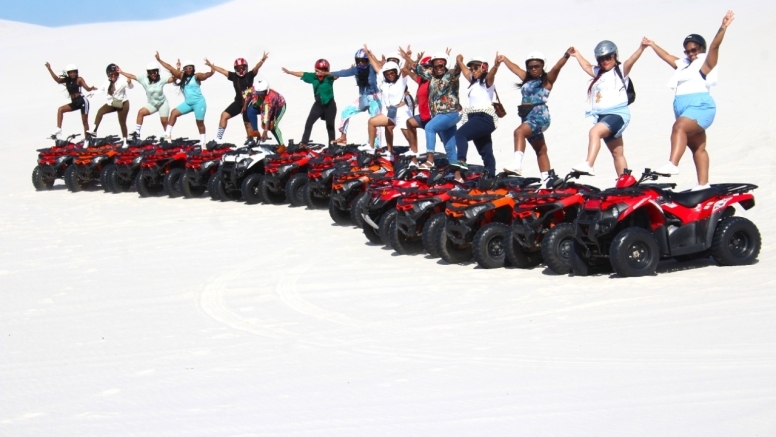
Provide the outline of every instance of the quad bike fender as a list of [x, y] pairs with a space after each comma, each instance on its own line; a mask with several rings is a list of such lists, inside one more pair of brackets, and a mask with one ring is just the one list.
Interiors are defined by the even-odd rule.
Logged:
[[662, 210], [655, 200], [650, 198], [644, 198], [626, 210], [620, 213], [618, 221], [621, 222], [637, 211], [643, 211], [648, 218], [650, 224], [650, 228], [649, 230], [654, 232], [657, 228], [666, 224], [666, 219]]

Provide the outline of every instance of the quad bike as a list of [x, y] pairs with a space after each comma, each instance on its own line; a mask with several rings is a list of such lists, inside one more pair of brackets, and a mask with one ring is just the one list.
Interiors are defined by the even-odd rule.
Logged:
[[307, 175], [310, 161], [318, 156], [327, 145], [314, 143], [302, 144], [295, 144], [291, 140], [286, 150], [281, 154], [268, 157], [264, 170], [264, 175], [258, 187], [258, 192], [264, 202], [272, 204], [281, 204], [288, 201], [291, 206], [304, 206], [304, 193], [308, 179]]
[[[601, 192], [598, 188], [587, 185], [575, 183], [572, 179], [578, 179], [581, 174], [575, 171], [570, 173], [563, 179], [558, 178], [551, 169], [549, 178], [553, 182], [549, 189], [541, 189], [534, 193], [526, 193], [518, 196], [519, 201], [514, 207], [512, 225], [507, 234], [504, 248], [508, 260], [511, 265], [522, 268], [534, 267], [543, 261], [550, 269], [559, 274], [566, 274], [570, 271], [569, 255], [575, 232], [573, 222], [587, 194]], [[489, 263], [491, 254], [486, 247], [474, 247], [475, 258], [481, 266]], [[489, 237], [480, 235], [480, 244], [488, 245]], [[489, 235], [497, 235], [496, 231]]]
[[329, 213], [335, 224], [344, 225], [352, 224], [363, 229], [364, 221], [361, 212], [361, 204], [367, 201], [367, 195], [366, 190], [371, 182], [382, 175], [392, 175], [394, 170], [392, 161], [373, 151], [362, 151], [359, 155], [354, 169], [337, 175], [333, 178], [332, 187], [329, 203]]
[[322, 209], [328, 207], [332, 186], [332, 181], [335, 175], [339, 175], [352, 170], [359, 155], [358, 145], [354, 144], [350, 144], [343, 146], [335, 145], [331, 145], [322, 151], [320, 155], [309, 162], [307, 177], [307, 182], [304, 192], [304, 202], [307, 207], [311, 209]]
[[207, 183], [212, 199], [224, 201], [238, 200], [242, 197], [248, 205], [262, 202], [258, 190], [264, 174], [266, 159], [276, 153], [277, 145], [263, 144], [257, 144], [253, 139], [249, 139], [243, 146], [231, 151], [226, 152], [222, 157], [218, 171], [211, 176], [212, 180]]
[[207, 145], [205, 150], [195, 150], [189, 153], [185, 163], [185, 168], [179, 182], [180, 191], [184, 198], [190, 198], [201, 197], [208, 187], [208, 183], [212, 177], [218, 173], [219, 167], [223, 156], [227, 153], [234, 149], [234, 144], [210, 142]]
[[505, 174], [501, 174], [492, 179], [481, 178], [477, 187], [468, 191], [458, 190], [450, 192], [450, 199], [446, 204], [444, 225], [437, 228], [435, 238], [436, 249], [442, 259], [452, 264], [467, 262], [473, 258], [473, 246], [482, 247], [480, 240], [474, 241], [475, 236], [482, 235], [481, 229], [499, 228], [502, 238], [494, 238], [489, 241], [490, 250], [496, 264], [490, 265], [489, 268], [503, 266], [505, 258], [504, 247], [504, 237], [509, 226], [512, 222], [512, 213], [515, 203], [515, 195], [527, 192], [534, 192], [538, 188], [539, 178], [511, 177]]
[[155, 136], [150, 136], [144, 140], [131, 143], [127, 148], [119, 150], [112, 163], [107, 166], [103, 169], [104, 175], [101, 175], [101, 179], [104, 183], [106, 190], [115, 193], [120, 193], [129, 191], [133, 182], [140, 169], [140, 165], [144, 157], [152, 152], [157, 147], [157, 140]]
[[467, 191], [475, 186], [484, 173], [484, 169], [470, 164], [469, 169], [465, 174], [463, 183], [457, 182], [451, 177], [445, 177], [443, 173], [436, 170], [430, 171], [425, 187], [400, 189], [401, 195], [397, 198], [395, 207], [396, 217], [389, 229], [390, 247], [400, 254], [410, 254], [417, 253], [424, 249], [433, 257], [440, 257], [433, 242], [435, 229], [445, 220], [445, 206], [450, 197], [449, 191], [457, 189]]
[[33, 185], [37, 191], [51, 190], [57, 178], [62, 180], [67, 169], [73, 162], [74, 158], [83, 148], [81, 142], [75, 143], [72, 141], [81, 134], [73, 134], [63, 140], [52, 137], [55, 141], [54, 147], [38, 149], [39, 153], [37, 163], [32, 172], [32, 181]]
[[[176, 188], [172, 185], [178, 181], [185, 165], [185, 158], [187, 152], [199, 147], [198, 140], [179, 138], [169, 142], [162, 142], [150, 153], [146, 155], [140, 164], [140, 170], [135, 177], [135, 184], [140, 197], [153, 197], [164, 193], [168, 194]], [[175, 168], [178, 175], [175, 179], [166, 177]]]
[[761, 247], [761, 236], [756, 226], [746, 218], [735, 216], [735, 204], [747, 211], [755, 205], [752, 191], [757, 185], [742, 183], [713, 184], [710, 188], [694, 191], [673, 192], [674, 184], [649, 183], [661, 176], [647, 168], [638, 182], [627, 169], [620, 177], [615, 187], [589, 196], [575, 222], [575, 238], [570, 256], [571, 268], [575, 275], [587, 275], [610, 266], [621, 277], [653, 275], [661, 258], [683, 259], [712, 256], [720, 266], [747, 265], [755, 262]]
[[65, 183], [68, 189], [72, 192], [78, 192], [82, 190], [84, 186], [94, 181], [99, 181], [105, 190], [106, 185], [103, 179], [105, 175], [102, 170], [112, 163], [121, 146], [122, 140], [116, 136], [109, 136], [102, 138], [95, 138], [91, 140], [92, 145], [87, 148], [82, 149], [74, 158], [73, 164], [68, 167], [64, 175]]

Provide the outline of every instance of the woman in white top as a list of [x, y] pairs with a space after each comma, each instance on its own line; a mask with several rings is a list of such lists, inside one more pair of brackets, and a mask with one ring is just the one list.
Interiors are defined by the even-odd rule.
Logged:
[[[476, 148], [482, 159], [484, 166], [491, 176], [495, 176], [495, 159], [493, 151], [491, 134], [495, 131], [498, 121], [493, 105], [494, 91], [495, 93], [494, 81], [500, 62], [498, 54], [491, 69], [484, 57], [474, 57], [465, 65], [463, 56], [459, 54], [456, 59], [458, 66], [462, 70], [462, 75], [469, 83], [467, 90], [469, 105], [462, 110], [461, 126], [456, 130], [455, 137], [459, 168], [465, 169], [469, 141], [473, 141]], [[460, 179], [460, 174], [456, 170], [456, 179]]]
[[126, 83], [118, 81], [119, 74], [118, 67], [114, 64], [109, 64], [106, 68], [106, 73], [108, 80], [98, 89], [106, 95], [107, 101], [98, 111], [95, 120], [95, 126], [93, 131], [88, 133], [92, 136], [96, 136], [100, 124], [104, 115], [108, 113], [117, 112], [122, 136], [126, 146], [127, 136], [127, 127], [126, 122], [130, 106], [126, 92], [127, 88], [133, 88], [131, 79], [127, 78]]
[[645, 49], [644, 45], [640, 46], [632, 56], [623, 63], [621, 70], [617, 46], [610, 41], [604, 40], [597, 44], [594, 51], [596, 57], [597, 65], [593, 66], [573, 47], [568, 50], [569, 55], [575, 57], [584, 71], [593, 78], [588, 89], [588, 96], [591, 103], [591, 109], [586, 112], [586, 116], [593, 116], [595, 124], [589, 132], [589, 139], [587, 159], [571, 169], [594, 176], [594, 164], [600, 148], [600, 141], [603, 139], [612, 154], [616, 171], [619, 177], [628, 166], [623, 151], [624, 145], [622, 135], [630, 120], [629, 101], [627, 92], [629, 83], [629, 74], [633, 66]]
[[710, 87], [716, 85], [716, 66], [718, 61], [719, 49], [727, 28], [734, 19], [734, 12], [729, 10], [723, 19], [722, 24], [707, 51], [705, 40], [700, 35], [694, 34], [689, 35], [684, 39], [685, 58], [680, 58], [669, 54], [649, 39], [644, 38], [642, 44], [652, 47], [659, 57], [676, 70], [668, 86], [675, 90], [674, 109], [676, 120], [672, 127], [670, 160], [662, 167], [655, 172], [666, 175], [679, 175], [678, 164], [687, 147], [691, 149], [696, 167], [698, 188], [708, 188], [709, 158], [706, 149], [706, 129], [712, 124], [716, 111], [716, 105], [709, 92]]
[[381, 66], [379, 62], [368, 48], [363, 46], [374, 69], [381, 72], [377, 77], [381, 98], [381, 113], [369, 118], [368, 125], [369, 140], [368, 147], [374, 148], [378, 127], [386, 127], [386, 141], [389, 157], [393, 152], [393, 130], [395, 126], [399, 125], [407, 138], [406, 125], [407, 121], [412, 117], [411, 106], [407, 104], [406, 96], [407, 82], [407, 70], [400, 67], [398, 63], [391, 61], [386, 62]]

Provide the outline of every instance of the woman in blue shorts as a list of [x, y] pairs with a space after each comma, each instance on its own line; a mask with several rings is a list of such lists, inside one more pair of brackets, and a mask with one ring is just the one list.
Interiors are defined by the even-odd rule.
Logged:
[[525, 70], [502, 55], [500, 59], [507, 67], [523, 81], [519, 86], [522, 93], [522, 103], [517, 109], [522, 123], [514, 132], [514, 150], [515, 156], [513, 165], [504, 167], [505, 171], [519, 175], [522, 175], [522, 163], [527, 140], [536, 152], [539, 169], [543, 181], [547, 179], [551, 167], [547, 152], [547, 148], [543, 133], [549, 128], [551, 120], [550, 114], [546, 103], [554, 83], [557, 79], [560, 71], [570, 56], [569, 53], [565, 53], [549, 72], [545, 71], [545, 56], [540, 52], [536, 51], [529, 54], [525, 61]]
[[622, 136], [630, 121], [629, 100], [627, 93], [630, 71], [645, 49], [643, 44], [620, 66], [617, 46], [611, 41], [605, 40], [598, 43], [593, 51], [598, 65], [594, 66], [584, 59], [581, 54], [572, 47], [567, 53], [576, 58], [583, 70], [593, 78], [588, 88], [588, 95], [590, 103], [590, 110], [586, 112], [586, 116], [593, 117], [595, 125], [589, 131], [588, 153], [586, 160], [576, 165], [571, 169], [595, 176], [594, 165], [599, 149], [602, 138], [612, 155], [616, 172], [619, 177], [628, 166], [624, 154], [624, 144]]
[[709, 170], [709, 158], [706, 149], [706, 130], [712, 124], [716, 111], [716, 105], [709, 92], [710, 87], [716, 85], [717, 77], [715, 68], [718, 61], [719, 49], [727, 28], [734, 19], [733, 11], [728, 11], [723, 19], [722, 24], [707, 51], [706, 42], [700, 35], [694, 34], [689, 35], [684, 39], [685, 58], [680, 58], [669, 54], [646, 37], [642, 44], [652, 47], [658, 56], [676, 70], [668, 86], [675, 90], [674, 109], [676, 120], [672, 128], [670, 161], [655, 172], [666, 175], [679, 175], [678, 164], [687, 147], [691, 149], [696, 168], [698, 188], [708, 188]]
[[216, 72], [211, 66], [211, 71], [206, 73], [195, 73], [194, 61], [187, 60], [183, 62], [183, 71], [180, 70], [161, 60], [157, 51], [155, 59], [177, 79], [175, 84], [179, 86], [184, 96], [184, 101], [176, 108], [172, 110], [166, 130], [164, 138], [170, 139], [172, 135], [172, 130], [178, 117], [187, 113], [194, 112], [202, 146], [206, 145], [206, 131], [204, 121], [207, 105], [204, 97], [201, 92], [200, 86], [201, 82], [212, 76]]

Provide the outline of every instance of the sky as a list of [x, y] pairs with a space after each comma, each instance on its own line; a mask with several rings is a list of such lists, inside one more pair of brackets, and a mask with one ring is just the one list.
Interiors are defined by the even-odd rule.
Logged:
[[118, 2], [98, 0], [63, 1], [59, 0], [35, 0], [29, 1], [5, 2], [0, 10], [0, 19], [12, 21], [16, 21], [51, 27], [59, 27], [80, 24], [102, 22], [129, 21], [140, 21], [165, 19], [187, 14], [228, 2], [229, 0], [135, 0], [127, 2]]

